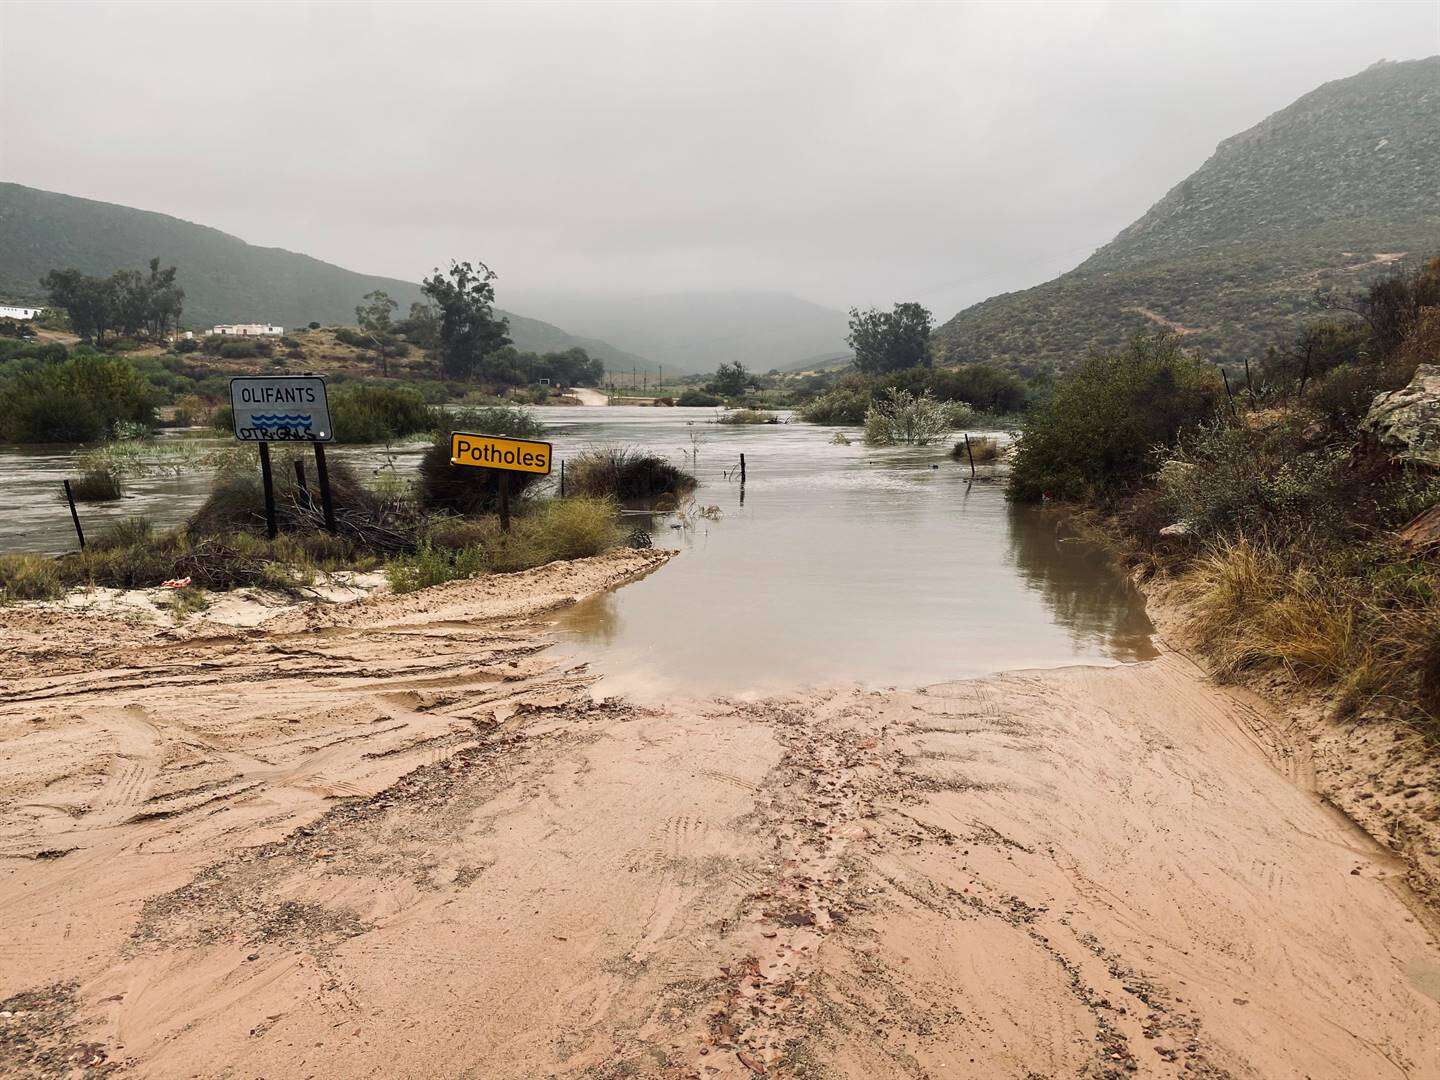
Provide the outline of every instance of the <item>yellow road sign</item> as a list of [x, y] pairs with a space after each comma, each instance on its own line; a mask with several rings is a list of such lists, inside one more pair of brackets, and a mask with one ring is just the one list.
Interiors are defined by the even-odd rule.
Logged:
[[452, 436], [451, 464], [459, 466], [467, 466], [548, 475], [551, 470], [552, 448], [551, 443], [478, 434], [455, 432]]

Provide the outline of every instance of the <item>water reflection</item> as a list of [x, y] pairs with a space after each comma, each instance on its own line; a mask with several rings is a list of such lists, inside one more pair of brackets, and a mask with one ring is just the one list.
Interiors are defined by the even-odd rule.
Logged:
[[1093, 642], [1115, 659], [1128, 662], [1150, 659], [1159, 654], [1152, 643], [1153, 625], [1144, 612], [1143, 599], [1130, 581], [1112, 565], [1111, 556], [1079, 538], [1064, 521], [1027, 507], [1011, 506], [1010, 560], [1023, 581], [1038, 594], [1057, 623], [1068, 630], [1077, 642]]

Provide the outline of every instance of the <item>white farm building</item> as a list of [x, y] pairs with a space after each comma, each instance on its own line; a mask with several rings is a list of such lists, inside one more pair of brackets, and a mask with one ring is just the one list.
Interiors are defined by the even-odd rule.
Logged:
[[284, 332], [284, 327], [267, 324], [225, 324], [213, 326], [212, 334], [222, 336], [252, 337], [257, 336], [282, 336]]
[[36, 318], [44, 308], [38, 307], [0, 305], [0, 318], [23, 320], [28, 320]]

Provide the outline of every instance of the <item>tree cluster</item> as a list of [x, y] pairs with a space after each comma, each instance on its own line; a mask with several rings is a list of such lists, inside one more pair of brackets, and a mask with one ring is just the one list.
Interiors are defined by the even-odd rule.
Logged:
[[865, 374], [879, 374], [916, 367], [927, 367], [931, 365], [929, 345], [934, 316], [918, 302], [896, 303], [890, 313], [875, 308], [850, 310], [848, 344], [854, 352], [856, 369]]
[[422, 282], [422, 290], [438, 311], [438, 328], [436, 350], [441, 369], [449, 377], [463, 379], [479, 376], [486, 357], [511, 344], [508, 334], [508, 319], [496, 317], [493, 306], [495, 273], [483, 263], [452, 262], [449, 271], [442, 273], [438, 268], [433, 275]]
[[178, 322], [183, 308], [184, 290], [176, 282], [177, 270], [174, 266], [161, 270], [159, 258], [152, 258], [148, 265], [148, 273], [136, 270], [119, 270], [107, 277], [93, 277], [75, 269], [52, 270], [41, 281], [50, 306], [65, 309], [76, 333], [87, 342], [103, 344], [106, 334], [161, 340]]

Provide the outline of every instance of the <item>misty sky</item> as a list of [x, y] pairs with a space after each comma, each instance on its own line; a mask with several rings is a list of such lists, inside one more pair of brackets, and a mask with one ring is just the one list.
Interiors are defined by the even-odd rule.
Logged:
[[364, 271], [415, 279], [451, 257], [484, 259], [500, 272], [500, 303], [521, 311], [529, 290], [778, 289], [837, 307], [918, 298], [943, 318], [976, 299], [1043, 280], [1083, 259], [1201, 163], [1219, 142], [1327, 80], [1352, 74], [1380, 58], [1409, 59], [1440, 52], [1440, 3], [1311, 3], [1288, 4], [616, 4], [0, 3], [0, 176], [20, 183], [169, 213]]

